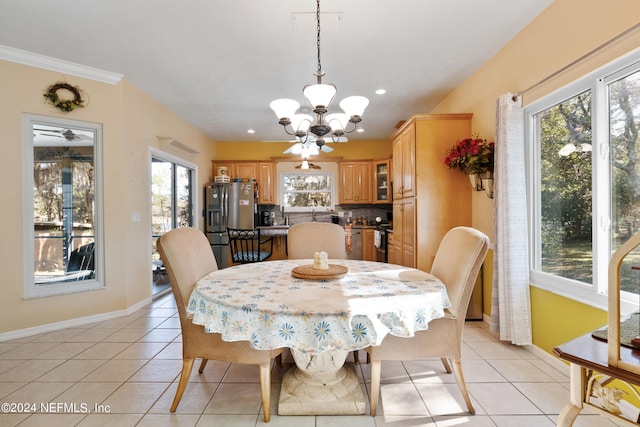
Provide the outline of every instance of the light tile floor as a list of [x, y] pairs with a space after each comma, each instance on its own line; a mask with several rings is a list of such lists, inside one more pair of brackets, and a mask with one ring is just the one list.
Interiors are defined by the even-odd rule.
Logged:
[[[99, 323], [0, 343], [0, 401], [23, 409], [22, 413], [0, 413], [0, 426], [117, 426], [250, 426], [263, 425], [257, 367], [210, 361], [202, 375], [197, 373], [197, 364], [176, 414], [169, 414], [181, 367], [181, 344], [180, 327], [173, 297], [170, 293], [159, 297], [148, 306], [129, 316]], [[477, 413], [474, 417], [468, 414], [452, 375], [444, 373], [440, 360], [431, 359], [416, 361], [383, 363], [381, 397], [377, 416], [277, 416], [277, 405], [282, 374], [291, 366], [290, 361], [282, 367], [274, 366], [272, 378], [272, 426], [310, 427], [435, 426], [553, 426], [562, 407], [569, 398], [567, 370], [560, 371], [525, 349], [499, 342], [488, 331], [483, 322], [467, 322], [464, 335], [463, 371]], [[608, 419], [586, 410], [577, 418], [576, 426], [614, 426]], [[369, 365], [355, 365], [364, 394], [368, 397]], [[48, 404], [47, 414], [41, 411], [40, 404]], [[33, 413], [34, 403], [38, 411]]]

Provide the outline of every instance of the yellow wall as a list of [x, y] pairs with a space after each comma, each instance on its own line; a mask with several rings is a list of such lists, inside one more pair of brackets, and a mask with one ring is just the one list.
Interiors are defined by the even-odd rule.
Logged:
[[[636, 24], [640, 21], [640, 3], [636, 0], [555, 0], [549, 7], [474, 74], [454, 90], [432, 113], [451, 113], [468, 112], [473, 113], [473, 132], [492, 141], [495, 135], [495, 105], [497, 97], [506, 92], [519, 93], [527, 89]], [[531, 288], [534, 344], [548, 351], [556, 345], [607, 323], [604, 312], [542, 290]], [[524, 106], [581, 76], [640, 46], [640, 30], [577, 65], [524, 96]], [[473, 194], [473, 226], [487, 233], [493, 239], [493, 202], [481, 192]], [[485, 314], [490, 314], [491, 279], [487, 277], [484, 289]], [[492, 267], [492, 263], [488, 262], [484, 265]]]
[[[292, 144], [288, 142], [217, 142], [216, 147], [215, 160], [268, 160], [272, 158], [279, 158], [284, 160], [295, 159], [295, 156], [283, 154]], [[346, 143], [329, 143], [328, 146], [335, 150], [330, 153], [320, 153], [324, 159], [331, 158], [338, 160], [342, 158], [347, 159], [372, 159], [389, 158], [392, 154], [391, 140], [350, 140]]]
[[[192, 160], [204, 174], [200, 174], [200, 187], [208, 178], [214, 142], [134, 87], [125, 81], [112, 85], [0, 60], [0, 91], [7, 102], [0, 103], [0, 114], [3, 131], [3, 166], [0, 170], [0, 198], [3, 202], [2, 219], [0, 223], [0, 262], [2, 273], [2, 297], [0, 301], [0, 333], [126, 309], [151, 297], [149, 182], [149, 147], [159, 147], [157, 136], [170, 136], [203, 153]], [[104, 190], [105, 289], [52, 297], [23, 300], [23, 220], [32, 213], [22, 211], [22, 143], [21, 129], [22, 113], [26, 113], [99, 123], [103, 125]], [[44, 101], [43, 94], [47, 86], [62, 80], [81, 88], [86, 94], [88, 105], [65, 114]], [[132, 212], [141, 212], [141, 223], [130, 222]]]
[[607, 324], [607, 313], [603, 311], [569, 299], [559, 297], [548, 291], [531, 286], [532, 317], [536, 320], [532, 326], [533, 340], [535, 345], [549, 352], [557, 345], [594, 330]]

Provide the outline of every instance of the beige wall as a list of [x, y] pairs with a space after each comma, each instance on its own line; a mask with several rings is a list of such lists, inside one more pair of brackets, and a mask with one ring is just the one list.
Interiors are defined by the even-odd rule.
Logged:
[[[499, 95], [508, 92], [521, 93], [639, 22], [640, 22], [640, 2], [636, 0], [555, 0], [550, 6], [478, 71], [457, 88], [431, 112], [436, 113], [451, 113], [468, 112], [473, 113], [473, 132], [492, 141], [495, 135], [495, 104]], [[532, 308], [534, 343], [549, 352], [554, 346], [606, 323], [606, 318], [601, 311], [579, 304], [553, 294], [532, 287]], [[524, 106], [581, 76], [640, 46], [640, 31], [636, 31], [600, 53], [573, 67], [533, 91], [528, 91], [524, 97]], [[473, 198], [473, 225], [486, 233], [493, 239], [493, 202], [482, 193], [474, 193]], [[490, 274], [485, 284], [484, 313], [490, 314]], [[569, 322], [562, 310], [551, 311], [546, 308], [572, 306], [572, 315]]]
[[[188, 159], [180, 152], [171, 153], [197, 164], [199, 171], [199, 188], [207, 181], [215, 143], [171, 112], [125, 81], [112, 85], [4, 61], [0, 61], [0, 92], [5, 102], [0, 103], [3, 149], [0, 195], [4, 207], [0, 224], [0, 254], [2, 297], [0, 301], [0, 333], [126, 309], [151, 297], [149, 182], [149, 147], [159, 147], [157, 136], [172, 137], [200, 152], [194, 159]], [[22, 211], [22, 159], [21, 122], [23, 113], [27, 113], [99, 123], [103, 125], [105, 266], [106, 289], [60, 296], [23, 300], [23, 219], [28, 218], [31, 213]], [[66, 114], [44, 102], [43, 93], [48, 86], [59, 81], [65, 81], [82, 89], [88, 102], [86, 108], [80, 108]], [[131, 223], [132, 212], [141, 212], [141, 223]]]

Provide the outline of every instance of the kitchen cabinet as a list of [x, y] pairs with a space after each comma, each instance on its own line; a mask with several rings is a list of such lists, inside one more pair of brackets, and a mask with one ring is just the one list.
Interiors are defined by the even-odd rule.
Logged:
[[215, 177], [217, 174], [217, 170], [221, 167], [227, 167], [227, 172], [231, 180], [232, 179], [239, 178], [244, 180], [257, 179], [257, 171], [256, 162], [225, 161], [212, 161], [213, 167], [213, 176]]
[[387, 263], [402, 265], [402, 260], [400, 256], [401, 252], [400, 248], [399, 248], [394, 236], [393, 232], [387, 231]]
[[283, 260], [288, 259], [287, 250], [287, 237], [284, 235], [275, 235], [271, 237], [273, 238], [272, 256], [268, 259], [269, 261], [276, 260]]
[[218, 176], [218, 171], [222, 168], [226, 168], [227, 172], [227, 176], [228, 175], [230, 179], [233, 179], [235, 174], [235, 164], [234, 162], [224, 161], [214, 162], [216, 161], [212, 162], [212, 175], [215, 179], [216, 176]]
[[373, 203], [379, 204], [383, 203], [387, 204], [391, 203], [391, 194], [390, 190], [391, 186], [391, 172], [390, 174], [391, 165], [389, 160], [379, 160], [377, 161], [373, 161], [372, 164], [374, 174], [373, 183], [374, 192], [373, 197]]
[[261, 162], [257, 164], [258, 176], [258, 189], [259, 195], [258, 204], [278, 204], [276, 198], [275, 162]]
[[400, 251], [393, 256], [397, 263], [429, 272], [439, 244], [445, 233], [455, 226], [471, 226], [471, 189], [467, 176], [457, 171], [448, 169], [444, 162], [446, 150], [455, 144], [456, 140], [471, 137], [471, 114], [428, 114], [413, 116], [402, 125], [392, 137], [393, 145], [392, 173], [394, 178], [393, 225], [393, 250]]
[[219, 167], [226, 167], [229, 175], [230, 179], [240, 178], [244, 181], [254, 179], [258, 182], [258, 204], [277, 204], [276, 197], [275, 166], [274, 162], [229, 161], [213, 161], [213, 176], [217, 176], [217, 171]]
[[394, 200], [402, 198], [414, 196], [414, 183], [416, 171], [416, 132], [415, 125], [411, 125], [407, 126], [405, 122], [405, 126], [401, 127], [402, 130], [393, 137], [392, 147], [393, 159], [393, 196]]
[[352, 161], [348, 162], [339, 162], [339, 203], [344, 204], [368, 204], [372, 203], [372, 175], [371, 168], [372, 166], [371, 161]]
[[239, 163], [241, 162], [235, 164], [235, 173], [232, 178], [240, 178], [244, 180], [248, 180], [257, 179], [257, 172], [256, 163]]
[[374, 242], [374, 234], [375, 230], [372, 228], [362, 228], [362, 260], [371, 261], [377, 261], [377, 251]]
[[398, 264], [411, 267], [415, 266], [414, 254], [415, 238], [415, 198], [409, 197], [403, 199], [395, 200], [393, 204], [394, 232], [394, 243], [398, 251], [397, 260]]

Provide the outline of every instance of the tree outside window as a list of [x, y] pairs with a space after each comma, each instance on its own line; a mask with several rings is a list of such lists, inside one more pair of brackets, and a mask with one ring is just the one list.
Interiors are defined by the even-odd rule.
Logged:
[[323, 208], [333, 209], [334, 205], [333, 198], [333, 173], [295, 173], [295, 174], [282, 174], [282, 206], [289, 211], [300, 211], [312, 209]]

